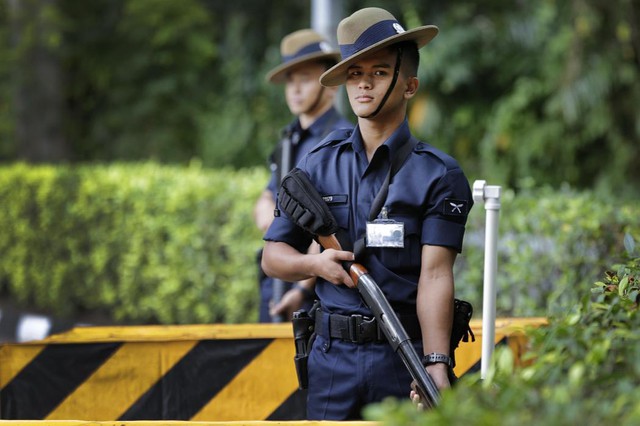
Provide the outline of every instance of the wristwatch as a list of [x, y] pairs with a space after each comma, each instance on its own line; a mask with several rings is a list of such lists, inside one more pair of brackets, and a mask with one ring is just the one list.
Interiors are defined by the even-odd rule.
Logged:
[[438, 363], [443, 363], [453, 369], [453, 363], [451, 358], [447, 355], [439, 353], [431, 353], [426, 355], [422, 358], [422, 364], [425, 366], [432, 365]]

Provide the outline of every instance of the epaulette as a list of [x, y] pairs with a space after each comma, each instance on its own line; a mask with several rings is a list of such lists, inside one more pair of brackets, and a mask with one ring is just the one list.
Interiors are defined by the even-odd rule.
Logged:
[[448, 170], [454, 169], [460, 167], [458, 162], [453, 157], [437, 148], [425, 142], [419, 142], [415, 148], [415, 152], [422, 152], [427, 154], [443, 163]]
[[336, 129], [331, 132], [316, 145], [310, 152], [314, 152], [323, 147], [333, 145], [343, 141], [351, 136], [353, 132], [353, 129], [344, 128], [340, 129]]

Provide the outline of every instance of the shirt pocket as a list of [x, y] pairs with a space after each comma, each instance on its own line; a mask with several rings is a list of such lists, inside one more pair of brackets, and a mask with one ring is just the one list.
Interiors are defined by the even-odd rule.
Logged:
[[348, 202], [348, 195], [325, 195], [323, 198], [327, 204], [339, 228], [340, 228], [336, 234], [343, 250], [351, 250], [353, 245], [352, 241], [349, 237], [349, 216], [350, 210]]
[[348, 195], [338, 194], [336, 195], [323, 195], [322, 198], [326, 203], [335, 219], [339, 227], [344, 229], [348, 229], [349, 223], [349, 214]]
[[417, 217], [408, 215], [398, 214], [389, 214], [388, 218], [404, 224], [404, 248], [377, 248], [376, 251], [382, 263], [389, 269], [397, 274], [419, 274], [421, 263], [421, 228], [422, 222]]

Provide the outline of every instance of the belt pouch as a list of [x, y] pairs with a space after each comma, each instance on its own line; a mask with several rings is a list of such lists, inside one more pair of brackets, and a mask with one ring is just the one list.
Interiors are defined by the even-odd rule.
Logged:
[[299, 385], [299, 389], [307, 389], [308, 385], [307, 363], [309, 355], [310, 341], [313, 334], [315, 322], [314, 318], [311, 318], [305, 310], [301, 310], [294, 312], [292, 321], [294, 334], [295, 351], [294, 362]]
[[475, 337], [473, 332], [470, 327], [470, 322], [473, 312], [473, 307], [469, 302], [458, 299], [454, 299], [454, 315], [452, 327], [452, 332], [450, 344], [450, 356], [455, 367], [455, 351], [461, 341], [468, 342], [470, 338], [475, 342]]

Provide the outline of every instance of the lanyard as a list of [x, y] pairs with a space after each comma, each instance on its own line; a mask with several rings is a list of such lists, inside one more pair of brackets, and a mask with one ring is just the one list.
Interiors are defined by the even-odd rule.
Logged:
[[415, 137], [411, 136], [402, 146], [401, 146], [393, 157], [391, 163], [391, 165], [385, 177], [385, 179], [373, 202], [369, 213], [368, 220], [371, 221], [375, 220], [379, 214], [386, 200], [391, 177], [397, 173], [404, 163], [409, 154], [412, 152], [418, 141]]
[[[413, 136], [410, 137], [398, 150], [393, 157], [384, 181], [373, 202], [369, 214], [368, 219], [369, 223], [377, 218], [387, 198], [390, 181], [393, 175], [397, 173], [403, 165], [405, 161], [419, 141]], [[367, 254], [366, 240], [363, 236], [354, 243], [353, 250], [356, 261], [361, 261], [365, 259]]]

